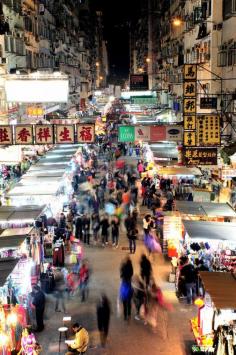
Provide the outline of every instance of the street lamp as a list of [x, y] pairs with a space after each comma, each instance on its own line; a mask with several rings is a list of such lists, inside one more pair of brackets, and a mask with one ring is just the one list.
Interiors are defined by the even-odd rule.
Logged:
[[151, 59], [147, 57], [146, 60], [147, 64], [148, 63], [152, 60]]
[[99, 62], [96, 62], [96, 67], [99, 67], [100, 66]]
[[103, 80], [103, 76], [99, 76], [99, 79], [102, 80]]
[[172, 22], [173, 26], [177, 27], [182, 26], [180, 25], [184, 22], [179, 18], [177, 17], [173, 19]]

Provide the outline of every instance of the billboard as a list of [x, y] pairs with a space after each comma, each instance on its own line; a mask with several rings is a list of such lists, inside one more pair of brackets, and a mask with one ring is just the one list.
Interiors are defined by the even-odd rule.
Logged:
[[[0, 145], [11, 145], [44, 144], [58, 144], [89, 143], [93, 143], [95, 140], [95, 124], [75, 124], [41, 124], [32, 125], [28, 124], [12, 125], [0, 125]], [[78, 134], [76, 139], [75, 131]]]
[[32, 79], [11, 79], [6, 81], [5, 86], [6, 96], [7, 102], [33, 103], [56, 102], [67, 102], [68, 98], [69, 88], [69, 83], [67, 79], [52, 79], [46, 80], [38, 79], [40, 80]]
[[118, 138], [119, 142], [127, 142], [144, 141], [154, 143], [154, 142], [165, 141], [179, 142], [182, 141], [183, 130], [181, 126], [173, 125], [168, 125], [146, 126], [130, 126], [119, 126], [119, 131]]
[[183, 151], [184, 158], [184, 162], [186, 166], [213, 165], [217, 165], [217, 148], [202, 148], [196, 147], [198, 148], [192, 147], [185, 147]]
[[149, 90], [148, 77], [148, 75], [146, 74], [131, 74], [130, 77], [130, 90]]
[[118, 141], [121, 142], [134, 142], [135, 140], [135, 127], [133, 126], [119, 126], [118, 129]]

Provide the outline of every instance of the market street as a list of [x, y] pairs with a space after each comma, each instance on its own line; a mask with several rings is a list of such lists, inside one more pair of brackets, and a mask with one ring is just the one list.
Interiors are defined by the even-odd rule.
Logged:
[[[164, 262], [162, 257], [155, 256], [155, 275], [159, 285], [161, 286], [166, 296], [174, 305], [174, 311], [169, 314], [167, 339], [163, 339], [161, 334], [162, 330], [158, 329], [157, 333], [153, 334], [149, 326], [145, 326], [142, 321], [138, 321], [134, 320], [134, 311], [131, 322], [128, 326], [124, 321], [122, 315], [117, 318], [117, 302], [119, 283], [119, 269], [121, 261], [127, 254], [127, 250], [123, 252], [122, 247], [127, 247], [127, 239], [123, 232], [120, 249], [115, 249], [110, 247], [105, 249], [91, 246], [85, 248], [85, 258], [88, 258], [90, 264], [92, 269], [92, 274], [90, 286], [89, 298], [86, 303], [81, 303], [78, 296], [74, 296], [72, 300], [69, 301], [66, 316], [72, 315], [72, 322], [79, 320], [86, 328], [89, 332], [91, 338], [88, 354], [127, 355], [131, 353], [141, 355], [145, 353], [150, 354], [161, 354], [168, 355], [174, 353], [178, 355], [187, 353], [188, 346], [193, 343], [193, 339], [189, 324], [191, 316], [196, 315], [197, 311], [196, 306], [186, 306], [186, 304], [180, 304], [175, 295], [174, 285], [166, 281], [170, 270], [170, 262]], [[45, 331], [37, 336], [44, 350], [43, 354], [47, 355], [56, 354], [58, 351], [58, 343], [59, 335], [57, 330], [62, 324], [63, 313], [55, 313], [54, 310], [55, 299], [51, 296], [47, 296], [49, 301], [46, 310]], [[99, 343], [99, 339], [96, 321], [96, 304], [98, 296], [104, 291], [111, 300], [113, 311], [107, 349], [94, 349]], [[131, 258], [138, 273], [138, 265], [141, 252], [146, 250], [140, 240], [137, 253]]]

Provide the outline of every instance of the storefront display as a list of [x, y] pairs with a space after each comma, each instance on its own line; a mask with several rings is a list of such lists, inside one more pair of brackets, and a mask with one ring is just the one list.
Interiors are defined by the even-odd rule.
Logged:
[[[191, 324], [196, 343], [199, 348], [192, 346], [192, 354], [198, 353], [198, 350], [221, 355], [230, 354], [234, 354], [236, 349], [236, 315], [235, 311], [236, 307], [235, 297], [236, 287], [236, 281], [235, 276], [229, 273], [209, 272], [200, 272], [200, 276], [205, 292], [205, 296], [201, 303], [199, 303], [198, 314], [196, 317], [191, 320]], [[198, 304], [198, 300], [194, 303]]]
[[178, 257], [180, 252], [180, 246], [182, 238], [182, 225], [181, 218], [182, 217], [173, 215], [171, 216], [164, 216], [163, 235], [164, 233], [163, 242], [163, 251], [164, 255], [168, 255], [170, 257]]

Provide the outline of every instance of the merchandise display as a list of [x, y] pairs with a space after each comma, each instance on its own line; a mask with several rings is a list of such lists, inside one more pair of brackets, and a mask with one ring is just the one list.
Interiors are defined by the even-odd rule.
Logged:
[[[205, 295], [202, 301], [203, 305], [199, 302], [198, 316], [191, 320], [191, 324], [196, 343], [200, 348], [204, 346], [204, 351], [220, 355], [230, 354], [234, 354], [236, 349], [236, 315], [235, 311], [236, 307], [235, 297], [234, 297], [236, 290], [236, 281], [235, 276], [229, 273], [213, 272], [200, 272], [200, 277], [205, 291]], [[192, 353], [197, 353], [197, 349], [193, 346]]]

